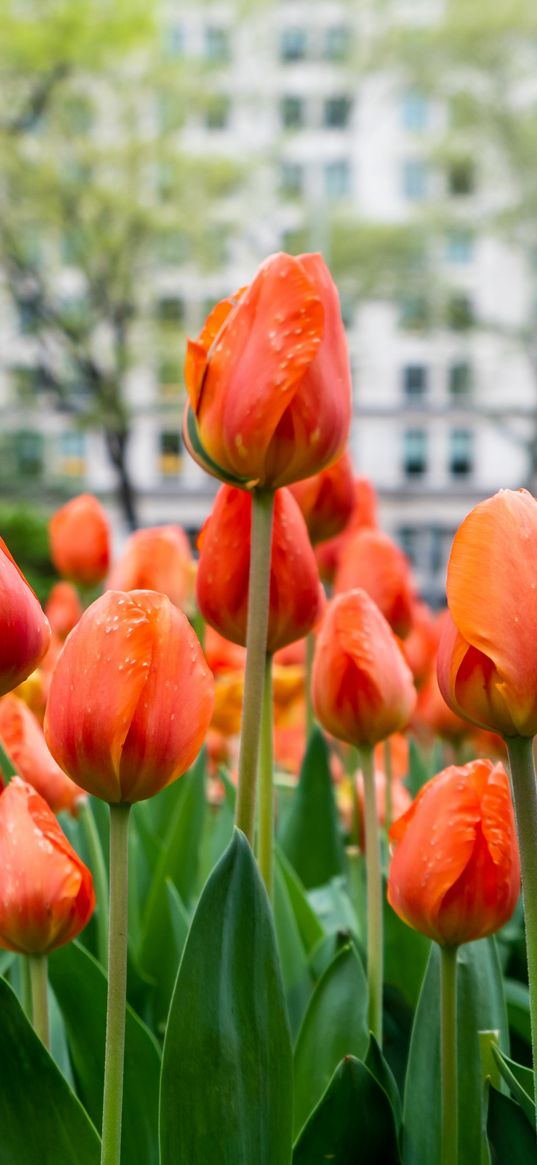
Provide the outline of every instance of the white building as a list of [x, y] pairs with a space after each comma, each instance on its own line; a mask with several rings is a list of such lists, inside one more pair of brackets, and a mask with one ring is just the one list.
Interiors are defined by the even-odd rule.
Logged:
[[[203, 57], [213, 62], [214, 106], [188, 119], [182, 141], [189, 149], [242, 159], [252, 174], [236, 209], [242, 228], [216, 274], [205, 275], [188, 263], [162, 273], [153, 292], [163, 323], [195, 335], [210, 304], [248, 280], [267, 253], [291, 247], [301, 231], [305, 249], [322, 249], [330, 263], [328, 220], [334, 209], [357, 214], [361, 220], [390, 224], [409, 222], [427, 206], [446, 202], [462, 220], [484, 197], [476, 164], [443, 169], [431, 162], [431, 148], [444, 132], [446, 112], [417, 92], [399, 87], [391, 77], [361, 69], [363, 27], [359, 11], [350, 3], [268, 0], [236, 20], [236, 5], [163, 5], [163, 51], [168, 55]], [[451, 289], [442, 325], [429, 329], [430, 297], [402, 294], [397, 301], [343, 302], [353, 375], [355, 413], [351, 442], [356, 471], [368, 475], [379, 491], [383, 527], [398, 539], [415, 564], [418, 580], [430, 600], [440, 599], [451, 538], [460, 520], [476, 501], [499, 488], [523, 485], [527, 475], [526, 452], [520, 442], [534, 409], [535, 386], [530, 368], [516, 343], [470, 326], [473, 319], [491, 320], [506, 332], [526, 319], [530, 293], [527, 276], [517, 257], [491, 238], [473, 236], [462, 224], [438, 240], [436, 274], [439, 287]], [[36, 416], [24, 404], [24, 383], [32, 379], [32, 337], [24, 335], [24, 323], [3, 312], [0, 321], [0, 408], [17, 472], [26, 471], [30, 487], [44, 495], [50, 481], [112, 497], [115, 479], [100, 434], [75, 432], [69, 417], [43, 404]], [[140, 365], [131, 375], [130, 396], [135, 420], [130, 455], [144, 524], [177, 520], [193, 531], [207, 514], [215, 485], [181, 452], [181, 411], [177, 396], [178, 369]], [[408, 19], [421, 18], [423, 7], [408, 2]]]

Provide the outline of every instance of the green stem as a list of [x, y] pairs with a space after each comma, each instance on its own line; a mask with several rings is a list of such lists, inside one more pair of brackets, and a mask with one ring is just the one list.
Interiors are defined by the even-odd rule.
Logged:
[[29, 959], [27, 956], [19, 955], [19, 962], [21, 999], [21, 1001], [24, 1012], [31, 1024], [33, 1019], [32, 992]]
[[457, 947], [441, 947], [441, 1072], [442, 1094], [442, 1150], [441, 1165], [458, 1165], [458, 1095], [457, 1079]]
[[128, 905], [128, 833], [130, 805], [116, 804], [110, 806], [110, 915], [108, 969], [108, 990], [102, 1134], [101, 1165], [120, 1165], [123, 1086], [127, 971]]
[[393, 818], [392, 783], [393, 777], [391, 747], [390, 746], [390, 737], [384, 740], [383, 749], [385, 780], [385, 805], [384, 822], [386, 831], [388, 834]]
[[363, 776], [365, 811], [364, 816], [367, 883], [367, 967], [369, 994], [369, 1027], [382, 1047], [382, 1001], [383, 979], [383, 896], [380, 850], [380, 836], [377, 813], [374, 776], [373, 747], [364, 747], [359, 750], [360, 764]]
[[530, 1018], [533, 1064], [535, 1072], [535, 1100], [537, 1106], [537, 789], [533, 757], [533, 743], [530, 738], [506, 738], [510, 766], [519, 845], [524, 909], [530, 1007]]
[[108, 946], [108, 879], [102, 847], [90, 801], [87, 799], [82, 802], [79, 813], [80, 819], [85, 835], [89, 853], [89, 861], [95, 886], [96, 902], [97, 907], [96, 914], [98, 957], [104, 967], [106, 965]]
[[247, 646], [242, 717], [235, 819], [237, 825], [245, 834], [252, 846], [253, 841], [255, 818], [257, 774], [268, 626], [274, 492], [267, 490], [255, 490], [252, 495], [251, 553], [248, 599]]
[[30, 976], [32, 1005], [32, 1016], [34, 1029], [46, 1048], [50, 1048], [49, 1031], [48, 1004], [48, 960], [46, 955], [33, 955], [27, 957]]
[[272, 656], [267, 653], [265, 668], [261, 737], [260, 764], [260, 788], [258, 834], [258, 864], [268, 895], [272, 900], [273, 888], [273, 830], [274, 808], [273, 749], [272, 671]]
[[306, 713], [306, 731], [308, 740], [315, 721], [312, 696], [312, 679], [313, 663], [315, 648], [315, 639], [312, 631], [306, 636], [305, 655], [305, 691]]

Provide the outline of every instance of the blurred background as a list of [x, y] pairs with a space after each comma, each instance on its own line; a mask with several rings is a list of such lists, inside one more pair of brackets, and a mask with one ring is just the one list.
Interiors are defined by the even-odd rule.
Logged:
[[118, 546], [135, 526], [179, 521], [193, 535], [208, 512], [217, 486], [184, 454], [181, 435], [185, 338], [196, 335], [213, 303], [251, 279], [262, 258], [274, 251], [321, 250], [339, 286], [353, 374], [354, 414], [351, 447], [355, 470], [370, 477], [379, 493], [381, 523], [410, 556], [421, 591], [434, 606], [441, 602], [451, 537], [464, 514], [481, 498], [504, 486], [534, 488], [537, 471], [537, 5], [525, 0], [195, 0], [0, 0], [0, 531], [17, 557], [34, 556], [36, 570], [47, 571], [46, 517], [68, 497], [86, 490], [96, 493], [109, 509]]

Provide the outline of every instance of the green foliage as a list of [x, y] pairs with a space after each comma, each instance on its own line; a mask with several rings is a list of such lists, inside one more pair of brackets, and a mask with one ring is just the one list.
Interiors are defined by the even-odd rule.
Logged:
[[51, 562], [49, 553], [48, 524], [47, 518], [37, 510], [22, 506], [11, 506], [1, 505], [0, 510], [0, 533], [10, 552], [30, 584], [36, 592], [42, 603], [45, 602], [51, 587], [57, 580], [57, 574]]

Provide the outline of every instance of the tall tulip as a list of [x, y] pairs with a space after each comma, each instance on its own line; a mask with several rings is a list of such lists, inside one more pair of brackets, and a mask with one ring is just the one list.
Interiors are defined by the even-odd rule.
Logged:
[[47, 651], [51, 638], [49, 625], [37, 598], [19, 569], [2, 539], [0, 537], [0, 696], [13, 689], [30, 675]]
[[98, 500], [92, 494], [82, 494], [72, 499], [53, 514], [49, 524], [50, 551], [53, 563], [60, 574], [66, 578], [86, 586], [92, 586], [102, 581], [108, 571], [110, 563], [110, 530], [107, 515]]

